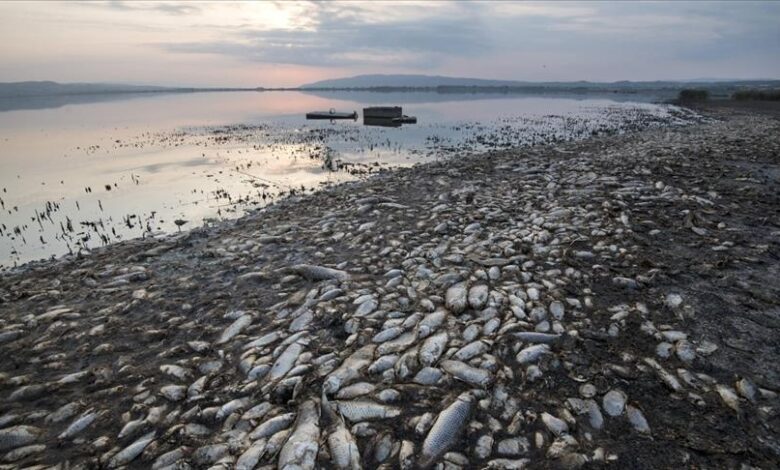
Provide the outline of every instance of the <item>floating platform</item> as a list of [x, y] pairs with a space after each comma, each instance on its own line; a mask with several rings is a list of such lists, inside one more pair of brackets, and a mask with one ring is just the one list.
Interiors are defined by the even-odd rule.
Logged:
[[402, 108], [397, 106], [391, 107], [368, 107], [363, 109], [363, 114], [364, 118], [381, 118], [388, 119], [399, 118], [403, 116], [402, 112]]
[[400, 117], [393, 118], [392, 121], [395, 122], [403, 124], [416, 124], [418, 119], [414, 116], [408, 116], [404, 115]]
[[358, 112], [354, 111], [350, 113], [344, 112], [338, 112], [333, 109], [328, 110], [330, 111], [316, 111], [310, 112], [306, 114], [306, 119], [313, 120], [327, 120], [348, 119], [357, 120], [358, 116]]

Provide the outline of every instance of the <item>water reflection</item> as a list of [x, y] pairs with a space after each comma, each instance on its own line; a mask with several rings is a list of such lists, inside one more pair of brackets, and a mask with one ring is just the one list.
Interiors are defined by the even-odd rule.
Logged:
[[363, 125], [367, 126], [390, 127], [397, 128], [402, 126], [402, 123], [392, 118], [368, 117], [364, 116], [363, 121]]
[[178, 231], [175, 220], [186, 220], [189, 229], [206, 220], [234, 217], [287, 195], [313, 191], [325, 185], [358, 178], [383, 168], [401, 166], [462, 153], [556, 141], [673, 122], [684, 123], [688, 118], [672, 108], [639, 103], [619, 103], [607, 100], [579, 100], [516, 96], [498, 100], [493, 98], [439, 101], [418, 93], [382, 94], [381, 104], [404, 106], [404, 112], [420, 117], [420, 124], [408, 126], [393, 122], [351, 121], [306, 121], [305, 113], [315, 109], [358, 109], [377, 104], [358, 93], [317, 94], [288, 92], [226, 92], [181, 94], [148, 94], [130, 99], [75, 103], [44, 109], [19, 109], [0, 113], [0, 265], [5, 266], [136, 237]]

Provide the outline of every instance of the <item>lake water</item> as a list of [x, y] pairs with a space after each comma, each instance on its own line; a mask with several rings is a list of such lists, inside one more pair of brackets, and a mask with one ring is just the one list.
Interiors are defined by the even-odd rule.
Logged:
[[[401, 166], [471, 152], [560, 141], [660, 125], [682, 125], [697, 119], [691, 112], [671, 106], [606, 98], [538, 97], [523, 95], [444, 95], [435, 93], [281, 92], [226, 92], [64, 97], [0, 101], [0, 270], [32, 260], [76, 252], [124, 239], [168, 233], [241, 214], [289, 194], [315, 190], [322, 186], [362, 177], [380, 169]], [[405, 114], [418, 117], [418, 124], [391, 127], [363, 126], [362, 107], [382, 104], [403, 106]], [[305, 112], [331, 109], [361, 113], [357, 121], [306, 121]]]

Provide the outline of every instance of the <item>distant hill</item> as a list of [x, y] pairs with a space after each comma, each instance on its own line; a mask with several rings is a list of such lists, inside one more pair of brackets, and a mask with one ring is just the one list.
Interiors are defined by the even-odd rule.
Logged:
[[532, 92], [547, 91], [554, 92], [567, 91], [590, 92], [634, 93], [649, 91], [661, 91], [674, 92], [687, 87], [708, 89], [720, 93], [727, 93], [740, 88], [749, 87], [776, 87], [780, 85], [779, 80], [725, 80], [655, 81], [640, 81], [593, 82], [583, 81], [559, 82], [544, 82], [516, 81], [421, 75], [388, 75], [376, 74], [324, 80], [304, 85], [300, 89], [338, 89], [343, 90], [356, 89], [386, 91], [405, 89], [436, 89], [440, 92], [462, 92], [471, 90], [478, 91], [488, 91], [498, 89]]
[[176, 89], [157, 86], [141, 86], [118, 84], [86, 83], [72, 83], [66, 84], [49, 81], [26, 81], [24, 82], [14, 82], [0, 83], [0, 97], [7, 98], [40, 96], [90, 94], [119, 93], [156, 92], [165, 91], [171, 91]]
[[406, 75], [402, 74], [394, 75], [373, 74], [319, 81], [301, 86], [301, 88], [363, 88], [392, 87], [427, 88], [443, 86], [449, 86], [468, 87], [472, 86], [487, 87], [520, 86], [526, 85], [530, 82], [498, 80], [420, 75]]

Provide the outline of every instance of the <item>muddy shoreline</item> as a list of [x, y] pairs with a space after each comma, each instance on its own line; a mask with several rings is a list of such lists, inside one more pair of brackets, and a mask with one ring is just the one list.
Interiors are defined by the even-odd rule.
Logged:
[[[716, 106], [702, 110], [718, 122], [463, 157], [387, 172], [308, 195], [286, 199], [246, 217], [157, 240], [133, 240], [102, 248], [85, 257], [33, 263], [0, 276], [0, 434], [0, 459], [9, 469], [60, 464], [59, 468], [166, 468], [233, 468], [258, 453], [257, 468], [297, 463], [288, 450], [311, 423], [311, 406], [323, 410], [322, 392], [335, 404], [359, 450], [362, 467], [410, 468], [424, 460], [454, 468], [773, 468], [780, 457], [780, 351], [777, 345], [780, 302], [780, 113]], [[323, 412], [319, 418], [314, 460], [323, 468], [332, 468], [339, 449], [328, 441], [335, 428]], [[436, 424], [466, 395], [467, 414], [433, 454], [422, 443], [436, 437]], [[375, 362], [388, 355], [389, 369], [379, 372]], [[443, 341], [440, 351], [430, 353], [433, 336]], [[285, 424], [266, 432], [269, 421]]]

